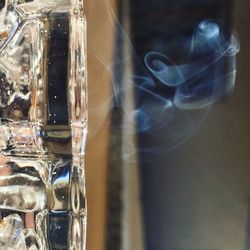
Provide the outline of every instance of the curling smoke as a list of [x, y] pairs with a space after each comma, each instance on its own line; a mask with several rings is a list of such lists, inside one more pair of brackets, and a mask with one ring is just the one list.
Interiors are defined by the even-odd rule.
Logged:
[[[143, 160], [151, 160], [153, 154], [157, 154], [170, 151], [176, 148], [188, 140], [204, 121], [210, 110], [211, 105], [215, 103], [232, 92], [235, 86], [236, 66], [236, 56], [239, 51], [239, 41], [235, 33], [228, 35], [223, 30], [223, 26], [218, 22], [208, 20], [200, 23], [190, 39], [186, 43], [187, 45], [183, 51], [183, 59], [181, 64], [175, 64], [171, 58], [159, 52], [149, 52], [145, 57], [145, 63], [146, 67], [151, 73], [153, 77], [149, 76], [143, 78], [144, 80], [143, 85], [136, 77], [133, 83], [135, 88], [137, 103], [138, 107], [134, 115], [137, 122], [137, 134], [144, 133], [140, 138], [140, 152], [142, 152]], [[160, 91], [153, 79], [154, 77], [161, 86]]]
[[[211, 20], [206, 20], [199, 23], [193, 33], [179, 49], [181, 53], [181, 60], [171, 59], [171, 54], [152, 51], [145, 55], [144, 64], [140, 61], [133, 47], [129, 38], [112, 10], [112, 6], [106, 0], [108, 17], [112, 20], [110, 24], [116, 32], [116, 51], [113, 64], [107, 63], [102, 55], [106, 53], [95, 50], [95, 43], [91, 43], [95, 52], [95, 57], [112, 77], [113, 96], [105, 100], [99, 99], [99, 105], [90, 107], [89, 112], [95, 119], [95, 132], [90, 125], [90, 133], [94, 135], [101, 128], [102, 122], [112, 108], [122, 113], [122, 129], [118, 121], [114, 121], [112, 125], [112, 133], [120, 133], [129, 138], [137, 138], [138, 146], [132, 139], [122, 143], [130, 143], [123, 155], [124, 159], [130, 161], [139, 153], [141, 162], [155, 160], [155, 155], [172, 151], [187, 141], [204, 122], [210, 112], [212, 105], [231, 93], [235, 87], [236, 65], [236, 56], [239, 51], [239, 40], [236, 34], [230, 32], [219, 22]], [[134, 106], [126, 98], [128, 88], [133, 89], [130, 93], [134, 94]], [[94, 91], [98, 91], [97, 95], [101, 96], [102, 89], [94, 89]], [[99, 44], [100, 39], [96, 38], [95, 42]], [[123, 72], [128, 68], [132, 69], [128, 72]], [[126, 44], [126, 52], [122, 51]], [[93, 93], [89, 93], [90, 99]]]
[[178, 65], [173, 63], [168, 57], [157, 52], [150, 52], [145, 57], [145, 63], [147, 67], [156, 78], [162, 83], [170, 87], [176, 87], [175, 94], [173, 98], [173, 101], [176, 106], [182, 109], [199, 109], [210, 105], [219, 100], [233, 90], [235, 84], [236, 64], [236, 55], [239, 51], [239, 43], [236, 34], [231, 34], [227, 40], [219, 24], [211, 21], [205, 21], [200, 23], [191, 40], [189, 50], [186, 52], [191, 60], [195, 57], [194, 62]]

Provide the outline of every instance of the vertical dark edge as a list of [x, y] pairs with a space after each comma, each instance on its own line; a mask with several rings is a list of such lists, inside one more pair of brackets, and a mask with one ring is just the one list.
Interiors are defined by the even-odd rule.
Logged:
[[[113, 107], [111, 112], [110, 139], [108, 150], [107, 185], [107, 202], [106, 225], [106, 244], [105, 249], [112, 250], [120, 250], [122, 245], [122, 198], [121, 196], [123, 187], [122, 178], [123, 174], [122, 167], [122, 125], [123, 117], [121, 105], [121, 101], [122, 97], [119, 91], [122, 87], [121, 85], [124, 75], [124, 66], [121, 62], [116, 64], [116, 60], [119, 61], [123, 54], [123, 45], [124, 43], [123, 38], [120, 34], [120, 27], [118, 23], [116, 23], [115, 35], [114, 48], [114, 65], [112, 70], [113, 74], [112, 76], [114, 85], [112, 87], [114, 92], [119, 92], [118, 96], [114, 95], [113, 102]], [[118, 3], [118, 15], [117, 17], [120, 22], [122, 22], [122, 5], [120, 0]]]

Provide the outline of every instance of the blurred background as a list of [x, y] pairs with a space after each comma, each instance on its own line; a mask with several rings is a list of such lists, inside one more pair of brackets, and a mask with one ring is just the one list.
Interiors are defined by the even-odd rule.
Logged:
[[[88, 211], [88, 229], [87, 250], [250, 250], [250, 118], [250, 86], [249, 82], [250, 48], [250, 35], [249, 24], [250, 2], [246, 0], [237, 1], [229, 0], [154, 0], [85, 0], [85, 8], [88, 25], [89, 118], [89, 130], [86, 160]], [[186, 99], [184, 94], [191, 95], [192, 99]], [[205, 30], [207, 34], [201, 36], [206, 23]], [[237, 55], [239, 40], [241, 49]], [[185, 78], [178, 82], [179, 75]], [[168, 78], [173, 70], [174, 75]]]

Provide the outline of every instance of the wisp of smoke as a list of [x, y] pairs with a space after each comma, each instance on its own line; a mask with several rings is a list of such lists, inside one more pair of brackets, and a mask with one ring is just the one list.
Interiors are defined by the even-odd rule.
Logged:
[[157, 52], [150, 52], [145, 57], [145, 63], [147, 67], [160, 82], [170, 87], [175, 87], [176, 89], [173, 101], [174, 105], [182, 109], [200, 109], [212, 104], [219, 100], [233, 90], [235, 82], [236, 66], [236, 55], [239, 51], [239, 43], [237, 37], [234, 33], [230, 35], [229, 39], [227, 40], [224, 35], [219, 24], [213, 21], [203, 21], [198, 26], [197, 30], [195, 31], [190, 43], [190, 47], [187, 52], [190, 58], [195, 57], [199, 59], [194, 62], [178, 65], [173, 63], [168, 57]]
[[[213, 104], [230, 94], [234, 90], [236, 71], [236, 56], [240, 49], [238, 36], [233, 32], [225, 31], [225, 27], [218, 21], [206, 20], [199, 23], [191, 36], [185, 43], [185, 47], [180, 49], [183, 53], [181, 62], [176, 62], [168, 55], [155, 51], [148, 52], [145, 56], [143, 63], [139, 60], [128, 36], [114, 14], [111, 7], [107, 4], [107, 11], [112, 21], [111, 25], [115, 27], [119, 43], [126, 44], [128, 53], [120, 52], [115, 57], [114, 65], [107, 65], [103, 60], [103, 64], [112, 75], [113, 95], [110, 99], [105, 101], [105, 105], [92, 109], [99, 115], [106, 115], [108, 104], [113, 103], [110, 108], [118, 108], [123, 114], [122, 125], [122, 131], [119, 125], [116, 130], [113, 126], [113, 133], [121, 133], [126, 136], [138, 138], [138, 145], [128, 140], [124, 143], [130, 143], [123, 155], [124, 159], [129, 161], [134, 159], [134, 155], [140, 153], [140, 161], [152, 161], [159, 154], [168, 152], [175, 149], [189, 139], [205, 120]], [[127, 88], [132, 88], [134, 95], [134, 105], [132, 109], [125, 97]], [[126, 74], [122, 70], [131, 64], [136, 70]], [[96, 59], [101, 60], [101, 56], [97, 54]]]

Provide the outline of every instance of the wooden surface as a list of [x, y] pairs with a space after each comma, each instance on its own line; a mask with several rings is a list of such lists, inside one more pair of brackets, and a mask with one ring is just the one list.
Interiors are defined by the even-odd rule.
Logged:
[[[105, 230], [106, 208], [106, 181], [107, 157], [109, 138], [109, 125], [110, 115], [109, 115], [111, 91], [111, 76], [109, 68], [112, 64], [114, 44], [114, 33], [113, 18], [111, 14], [108, 14], [106, 2], [102, 0], [87, 0], [85, 3], [85, 10], [87, 18], [88, 28], [87, 36], [88, 40], [87, 50], [88, 52], [88, 77], [89, 99], [89, 130], [86, 157], [87, 196], [88, 212], [87, 250], [103, 250], [105, 247]], [[111, 0], [114, 11], [115, 9], [115, 0]]]

